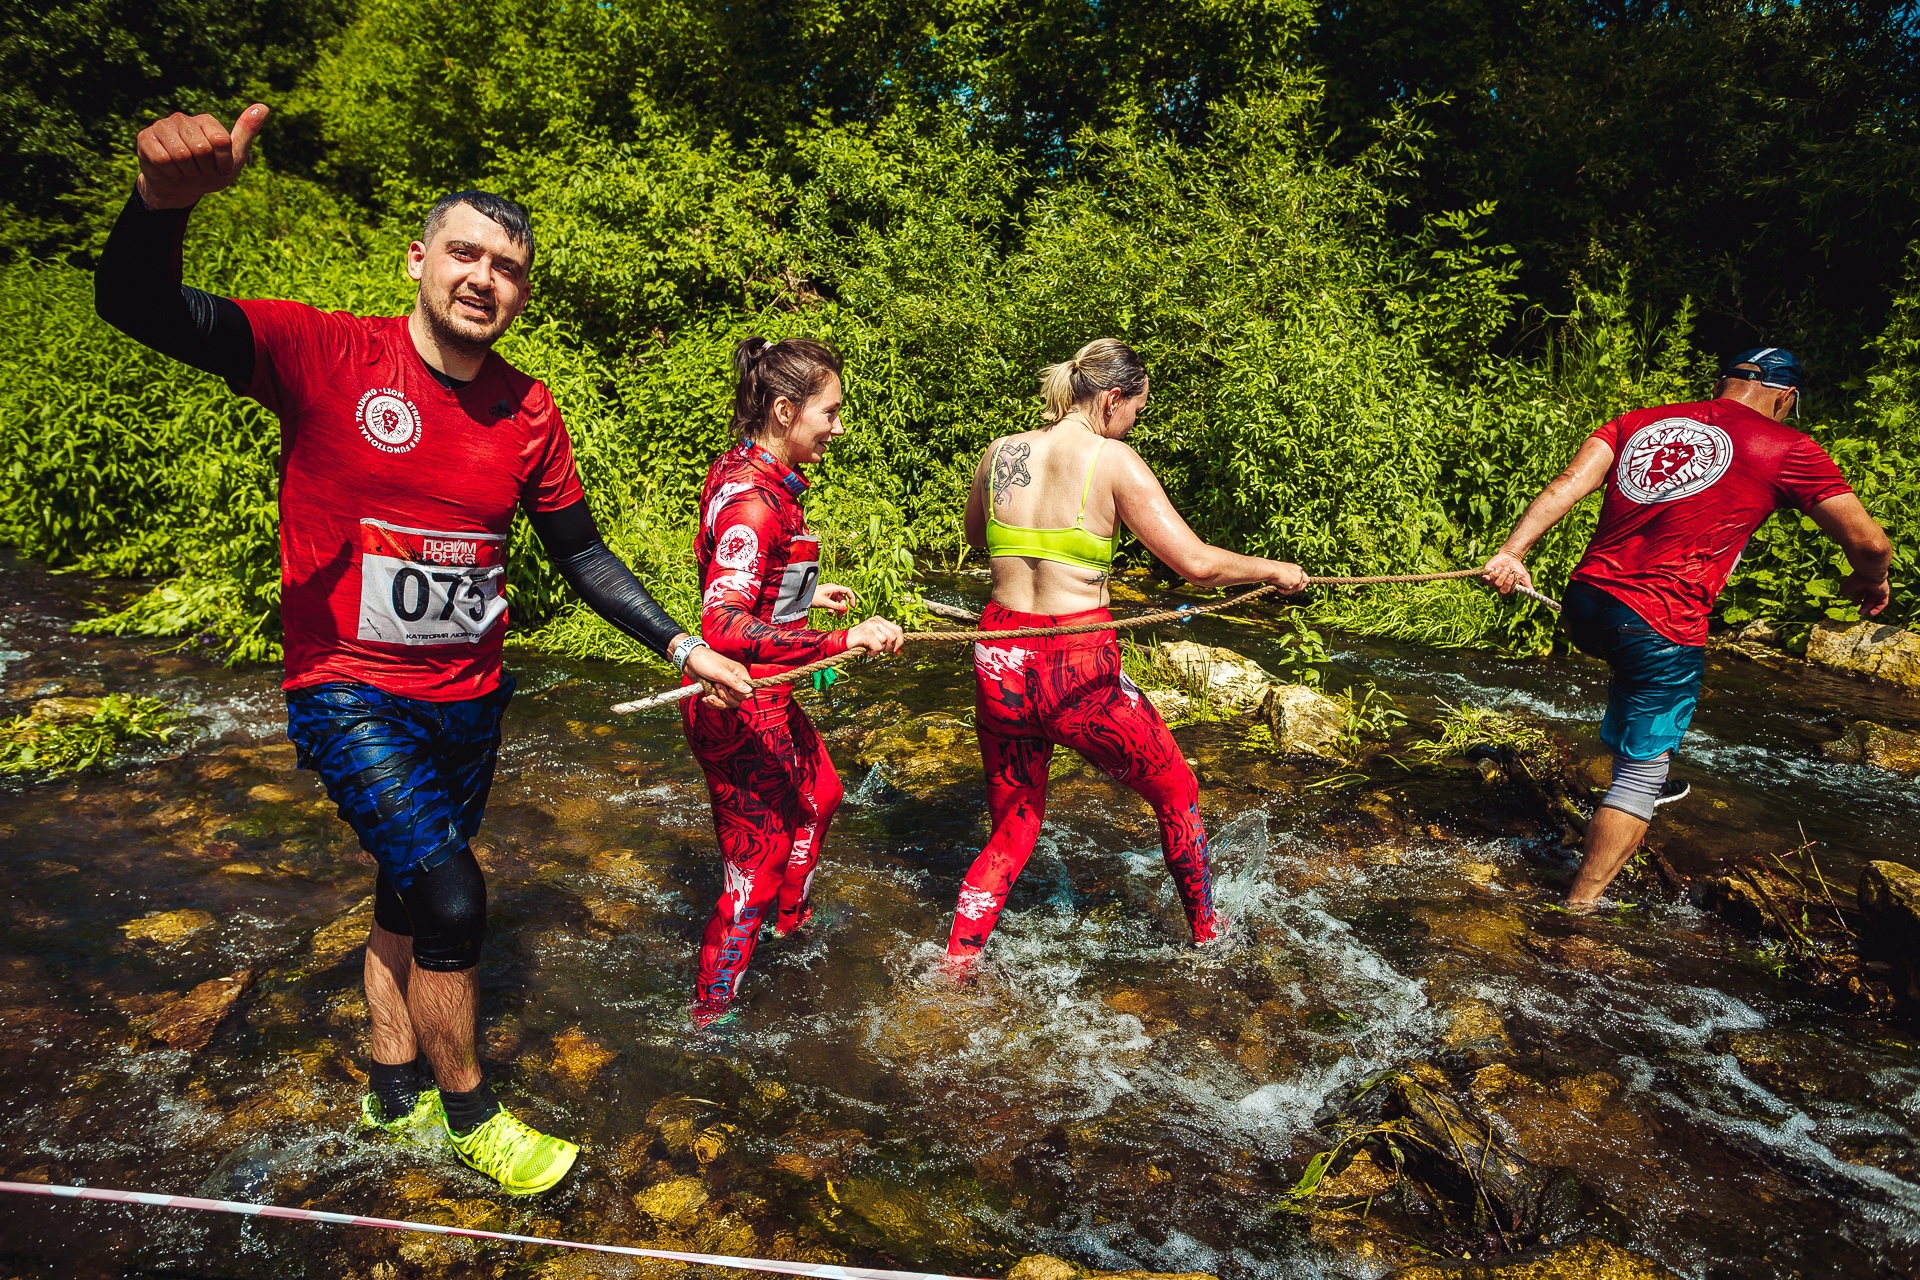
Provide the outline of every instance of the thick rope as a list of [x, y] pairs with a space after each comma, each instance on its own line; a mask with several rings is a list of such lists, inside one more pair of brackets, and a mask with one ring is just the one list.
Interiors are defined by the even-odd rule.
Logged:
[[[1275, 584], [1267, 584], [1226, 600], [1203, 605], [1191, 605], [1129, 617], [1062, 626], [1000, 630], [950, 630], [903, 633], [906, 643], [951, 643], [1064, 636], [1185, 621], [1197, 616], [1226, 610], [1279, 590]], [[1483, 570], [1477, 568], [1424, 574], [1307, 577], [1305, 586], [1348, 586], [1419, 583], [1477, 577]], [[796, 682], [864, 655], [868, 651], [856, 645], [843, 653], [749, 682], [755, 690]], [[695, 683], [612, 706], [613, 713], [624, 714], [647, 710], [704, 694], [707, 690], [703, 684]], [[1559, 612], [1558, 602], [1530, 588], [1516, 585], [1515, 590]]]

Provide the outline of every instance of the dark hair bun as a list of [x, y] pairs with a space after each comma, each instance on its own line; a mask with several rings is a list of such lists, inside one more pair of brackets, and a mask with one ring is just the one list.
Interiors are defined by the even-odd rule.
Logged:
[[744, 378], [758, 361], [775, 345], [762, 336], [750, 336], [739, 343], [734, 354], [734, 364], [737, 375]]

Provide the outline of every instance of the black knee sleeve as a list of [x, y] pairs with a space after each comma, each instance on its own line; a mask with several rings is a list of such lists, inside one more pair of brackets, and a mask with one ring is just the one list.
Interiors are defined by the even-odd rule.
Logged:
[[478, 962], [485, 933], [486, 893], [483, 875], [470, 849], [464, 846], [449, 859], [430, 870], [416, 875], [398, 895], [411, 929], [414, 961], [419, 968], [437, 971], [459, 971], [474, 967]]
[[374, 903], [374, 921], [385, 932], [399, 936], [412, 937], [413, 928], [401, 896], [385, 872], [381, 871], [377, 876]]

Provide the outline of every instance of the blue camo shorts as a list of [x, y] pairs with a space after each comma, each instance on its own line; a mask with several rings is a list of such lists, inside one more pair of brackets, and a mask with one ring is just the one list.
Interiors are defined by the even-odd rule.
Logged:
[[503, 674], [500, 688], [478, 699], [440, 702], [397, 696], [359, 683], [328, 683], [288, 692], [288, 733], [297, 750], [298, 764], [319, 774], [330, 798], [396, 889], [405, 890], [415, 877], [442, 864], [468, 843], [482, 820], [497, 760], [503, 712], [515, 688], [512, 677]]
[[1657, 632], [1632, 608], [1588, 583], [1573, 582], [1565, 592], [1563, 619], [1570, 639], [1580, 650], [1609, 664], [1612, 674], [1600, 737], [1614, 754], [1635, 761], [1653, 760], [1677, 748], [1689, 726], [1697, 704], [1704, 668], [1704, 647], [1678, 644]]

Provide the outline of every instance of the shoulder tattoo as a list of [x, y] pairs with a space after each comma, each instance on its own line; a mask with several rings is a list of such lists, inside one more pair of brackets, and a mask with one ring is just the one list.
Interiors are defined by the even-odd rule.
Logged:
[[1032, 481], [1026, 461], [1030, 454], [1030, 446], [1024, 442], [1004, 446], [996, 453], [992, 469], [991, 481], [994, 503], [998, 505], [1005, 501], [1011, 488], [1027, 486]]

